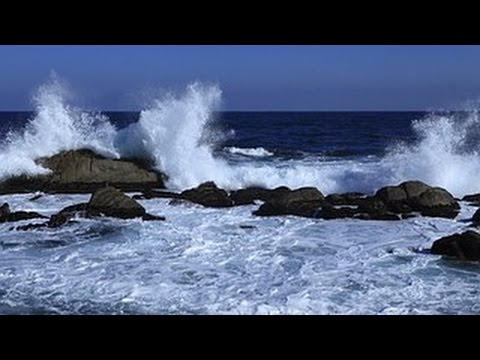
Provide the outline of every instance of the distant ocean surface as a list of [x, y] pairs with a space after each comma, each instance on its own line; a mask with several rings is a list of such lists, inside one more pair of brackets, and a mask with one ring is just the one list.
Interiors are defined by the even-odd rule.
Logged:
[[[476, 209], [463, 203], [458, 219], [416, 218], [394, 222], [347, 220], [329, 221], [291, 217], [258, 218], [251, 214], [258, 206], [246, 206], [227, 209], [210, 209], [195, 205], [169, 205], [167, 199], [140, 200], [149, 212], [166, 216], [167, 221], [161, 223], [113, 219], [80, 219], [74, 224], [54, 230], [15, 231], [9, 223], [0, 224], [0, 313], [83, 314], [407, 314], [479, 314], [479, 265], [446, 260], [422, 252], [438, 238], [467, 228], [467, 220]], [[398, 112], [223, 112], [215, 110], [219, 95], [216, 89], [192, 87], [182, 96], [160, 101], [140, 112], [87, 112], [72, 107], [56, 92], [46, 88], [38, 95], [36, 111], [31, 113], [0, 112], [0, 178], [21, 174], [37, 174], [45, 171], [33, 160], [68, 149], [90, 148], [108, 157], [136, 156], [148, 159], [169, 176], [168, 187], [177, 192], [211, 180], [224, 189], [236, 189], [254, 185], [272, 188], [283, 185], [291, 187], [314, 186], [326, 194], [356, 191], [372, 194], [380, 187], [408, 180], [421, 180], [431, 185], [444, 187], [458, 197], [480, 191], [479, 119], [476, 111], [454, 113]], [[68, 205], [89, 200], [89, 195], [46, 195], [33, 202], [30, 194], [0, 196], [0, 205], [7, 201], [13, 209], [34, 211], [50, 216]]]

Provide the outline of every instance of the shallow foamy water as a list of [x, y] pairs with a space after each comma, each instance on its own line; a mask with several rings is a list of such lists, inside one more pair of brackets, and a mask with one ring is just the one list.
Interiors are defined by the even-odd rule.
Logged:
[[[439, 237], [465, 229], [469, 223], [461, 221], [470, 217], [476, 209], [463, 204], [461, 215], [456, 220], [421, 218], [392, 222], [345, 220], [328, 221], [290, 217], [259, 218], [251, 215], [256, 206], [249, 206], [226, 209], [209, 209], [194, 205], [168, 205], [168, 200], [155, 199], [140, 201], [150, 213], [167, 216], [167, 222], [144, 222], [140, 220], [84, 219], [56, 230], [12, 231], [8, 229], [28, 222], [0, 224], [0, 313], [120, 314], [129, 313], [152, 314], [450, 314], [480, 314], [479, 295], [480, 265], [447, 260], [421, 252]], [[88, 195], [47, 195], [32, 203], [30, 195], [0, 196], [0, 203], [9, 202], [13, 209], [31, 210], [49, 215], [68, 205], [88, 200]]]

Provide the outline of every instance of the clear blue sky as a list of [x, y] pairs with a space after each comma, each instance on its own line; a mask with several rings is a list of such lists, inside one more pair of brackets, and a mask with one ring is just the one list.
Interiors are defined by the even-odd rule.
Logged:
[[52, 70], [69, 82], [79, 103], [87, 108], [116, 110], [141, 109], [143, 99], [158, 91], [179, 88], [194, 80], [218, 83], [223, 90], [224, 110], [429, 110], [433, 108], [453, 108], [466, 101], [480, 98], [480, 46], [224, 46], [0, 46], [0, 110], [32, 109], [30, 98], [35, 88], [47, 81]]

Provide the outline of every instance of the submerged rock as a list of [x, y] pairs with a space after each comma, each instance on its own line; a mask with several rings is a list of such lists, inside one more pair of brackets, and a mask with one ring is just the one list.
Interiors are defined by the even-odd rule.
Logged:
[[206, 207], [216, 207], [214, 208], [230, 207], [234, 205], [233, 201], [229, 197], [226, 191], [222, 189], [218, 188], [214, 182], [206, 182], [193, 189], [188, 190], [181, 192], [181, 198], [185, 199], [192, 202], [200, 204]]
[[151, 170], [147, 163], [137, 160], [109, 159], [99, 155], [90, 150], [72, 150], [62, 152], [51, 157], [39, 159], [35, 162], [51, 171], [48, 175], [28, 176], [23, 175], [7, 179], [0, 184], [0, 194], [33, 192], [40, 191], [50, 193], [89, 193], [108, 184], [124, 191], [142, 191], [153, 188], [164, 188], [165, 175], [157, 171]]
[[431, 249], [432, 254], [449, 256], [458, 258], [462, 260], [469, 260], [476, 261], [480, 260], [480, 234], [473, 231], [468, 231], [461, 234], [456, 234], [442, 238], [434, 242]]

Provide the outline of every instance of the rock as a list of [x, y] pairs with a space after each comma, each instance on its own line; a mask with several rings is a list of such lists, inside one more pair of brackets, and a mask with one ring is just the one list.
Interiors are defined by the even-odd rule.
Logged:
[[0, 223], [5, 222], [14, 222], [38, 218], [47, 218], [39, 213], [33, 212], [17, 211], [19, 212], [12, 212], [7, 215], [3, 217], [0, 217]]
[[415, 210], [420, 211], [423, 216], [441, 217], [450, 218], [455, 218], [458, 214], [460, 207], [458, 203], [450, 193], [444, 189], [440, 188], [431, 188], [423, 193], [419, 196], [410, 200], [410, 204]]
[[461, 234], [456, 234], [439, 239], [434, 242], [431, 249], [431, 254], [441, 255], [445, 255], [458, 258], [462, 260], [469, 260], [476, 261], [480, 260], [480, 234], [473, 231], [468, 231]]
[[344, 207], [338, 208], [331, 206], [325, 206], [327, 207], [322, 207], [315, 215], [316, 218], [320, 218], [326, 220], [353, 218], [358, 212], [358, 210], [348, 207]]
[[162, 221], [166, 220], [166, 218], [162, 216], [157, 216], [147, 213], [141, 218], [145, 221]]
[[472, 195], [467, 195], [462, 198], [462, 201], [464, 201], [468, 202], [477, 206], [480, 206], [480, 194], [470, 194]]
[[206, 207], [214, 207], [216, 208], [229, 207], [233, 206], [233, 202], [228, 196], [227, 192], [223, 189], [219, 189], [214, 182], [208, 182], [204, 183], [197, 187], [189, 190], [183, 191], [181, 194], [182, 198], [192, 202], [200, 204]]
[[389, 221], [395, 221], [400, 220], [403, 218], [401, 216], [392, 212], [386, 211], [375, 211], [377, 212], [365, 213], [359, 213], [353, 217], [356, 219], [365, 220]]
[[305, 217], [315, 217], [319, 208], [325, 203], [325, 199], [322, 193], [316, 188], [308, 187], [310, 188], [303, 188], [292, 191], [278, 198], [272, 199], [266, 202], [256, 211], [252, 214], [259, 216], [295, 215]]
[[407, 195], [407, 198], [413, 198], [419, 196], [423, 193], [431, 188], [431, 187], [424, 183], [419, 181], [409, 181], [403, 183], [399, 185], [400, 188], [404, 190]]
[[472, 219], [471, 218], [473, 224], [471, 225], [478, 226], [480, 225], [480, 209], [476, 211], [473, 216]]
[[230, 197], [234, 203], [234, 205], [249, 205], [254, 204], [254, 200], [269, 201], [275, 198], [279, 198], [284, 196], [292, 191], [287, 187], [282, 186], [274, 189], [268, 189], [257, 187], [252, 187], [231, 192]]
[[164, 188], [165, 175], [159, 172], [148, 169], [148, 165], [143, 162], [135, 160], [124, 160], [108, 159], [89, 150], [69, 150], [47, 158], [38, 159], [37, 163], [50, 170], [51, 174], [35, 176], [20, 176], [9, 178], [0, 184], [0, 194], [34, 192], [39, 191], [51, 193], [89, 193], [108, 184], [124, 191], [142, 191], [153, 188]]
[[126, 219], [139, 217], [143, 217], [146, 213], [145, 209], [139, 204], [137, 202], [113, 187], [108, 186], [97, 190], [93, 194], [87, 206], [87, 214], [90, 216], [96, 216], [102, 214], [106, 216]]
[[334, 194], [328, 195], [325, 199], [326, 201], [332, 205], [358, 205], [363, 202], [363, 201], [366, 197], [367, 196], [361, 193], [346, 193], [344, 194]]
[[29, 199], [29, 201], [35, 201], [43, 197], [45, 195], [41, 194], [37, 194], [39, 195], [36, 195]]
[[141, 200], [159, 198], [166, 198], [181, 199], [181, 194], [165, 191], [146, 190], [142, 194], [133, 196], [132, 199], [137, 200]]
[[399, 187], [395, 186], [387, 186], [389, 187], [380, 188], [382, 189], [378, 190], [374, 197], [380, 200], [385, 204], [389, 204], [397, 202], [401, 202], [407, 200], [407, 194], [405, 190]]
[[441, 188], [433, 188], [419, 181], [411, 181], [403, 183], [398, 186], [391, 186], [380, 189], [373, 198], [384, 203], [384, 211], [402, 214], [410, 214], [417, 212], [424, 216], [436, 217], [455, 218], [459, 212], [460, 206], [454, 197], [447, 191]]
[[4, 203], [0, 208], [0, 219], [3, 218], [7, 217], [10, 213], [10, 207], [8, 203]]
[[39, 228], [43, 228], [47, 227], [47, 223], [42, 223], [38, 224], [29, 224], [10, 229], [10, 230], [25, 231], [34, 230]]

